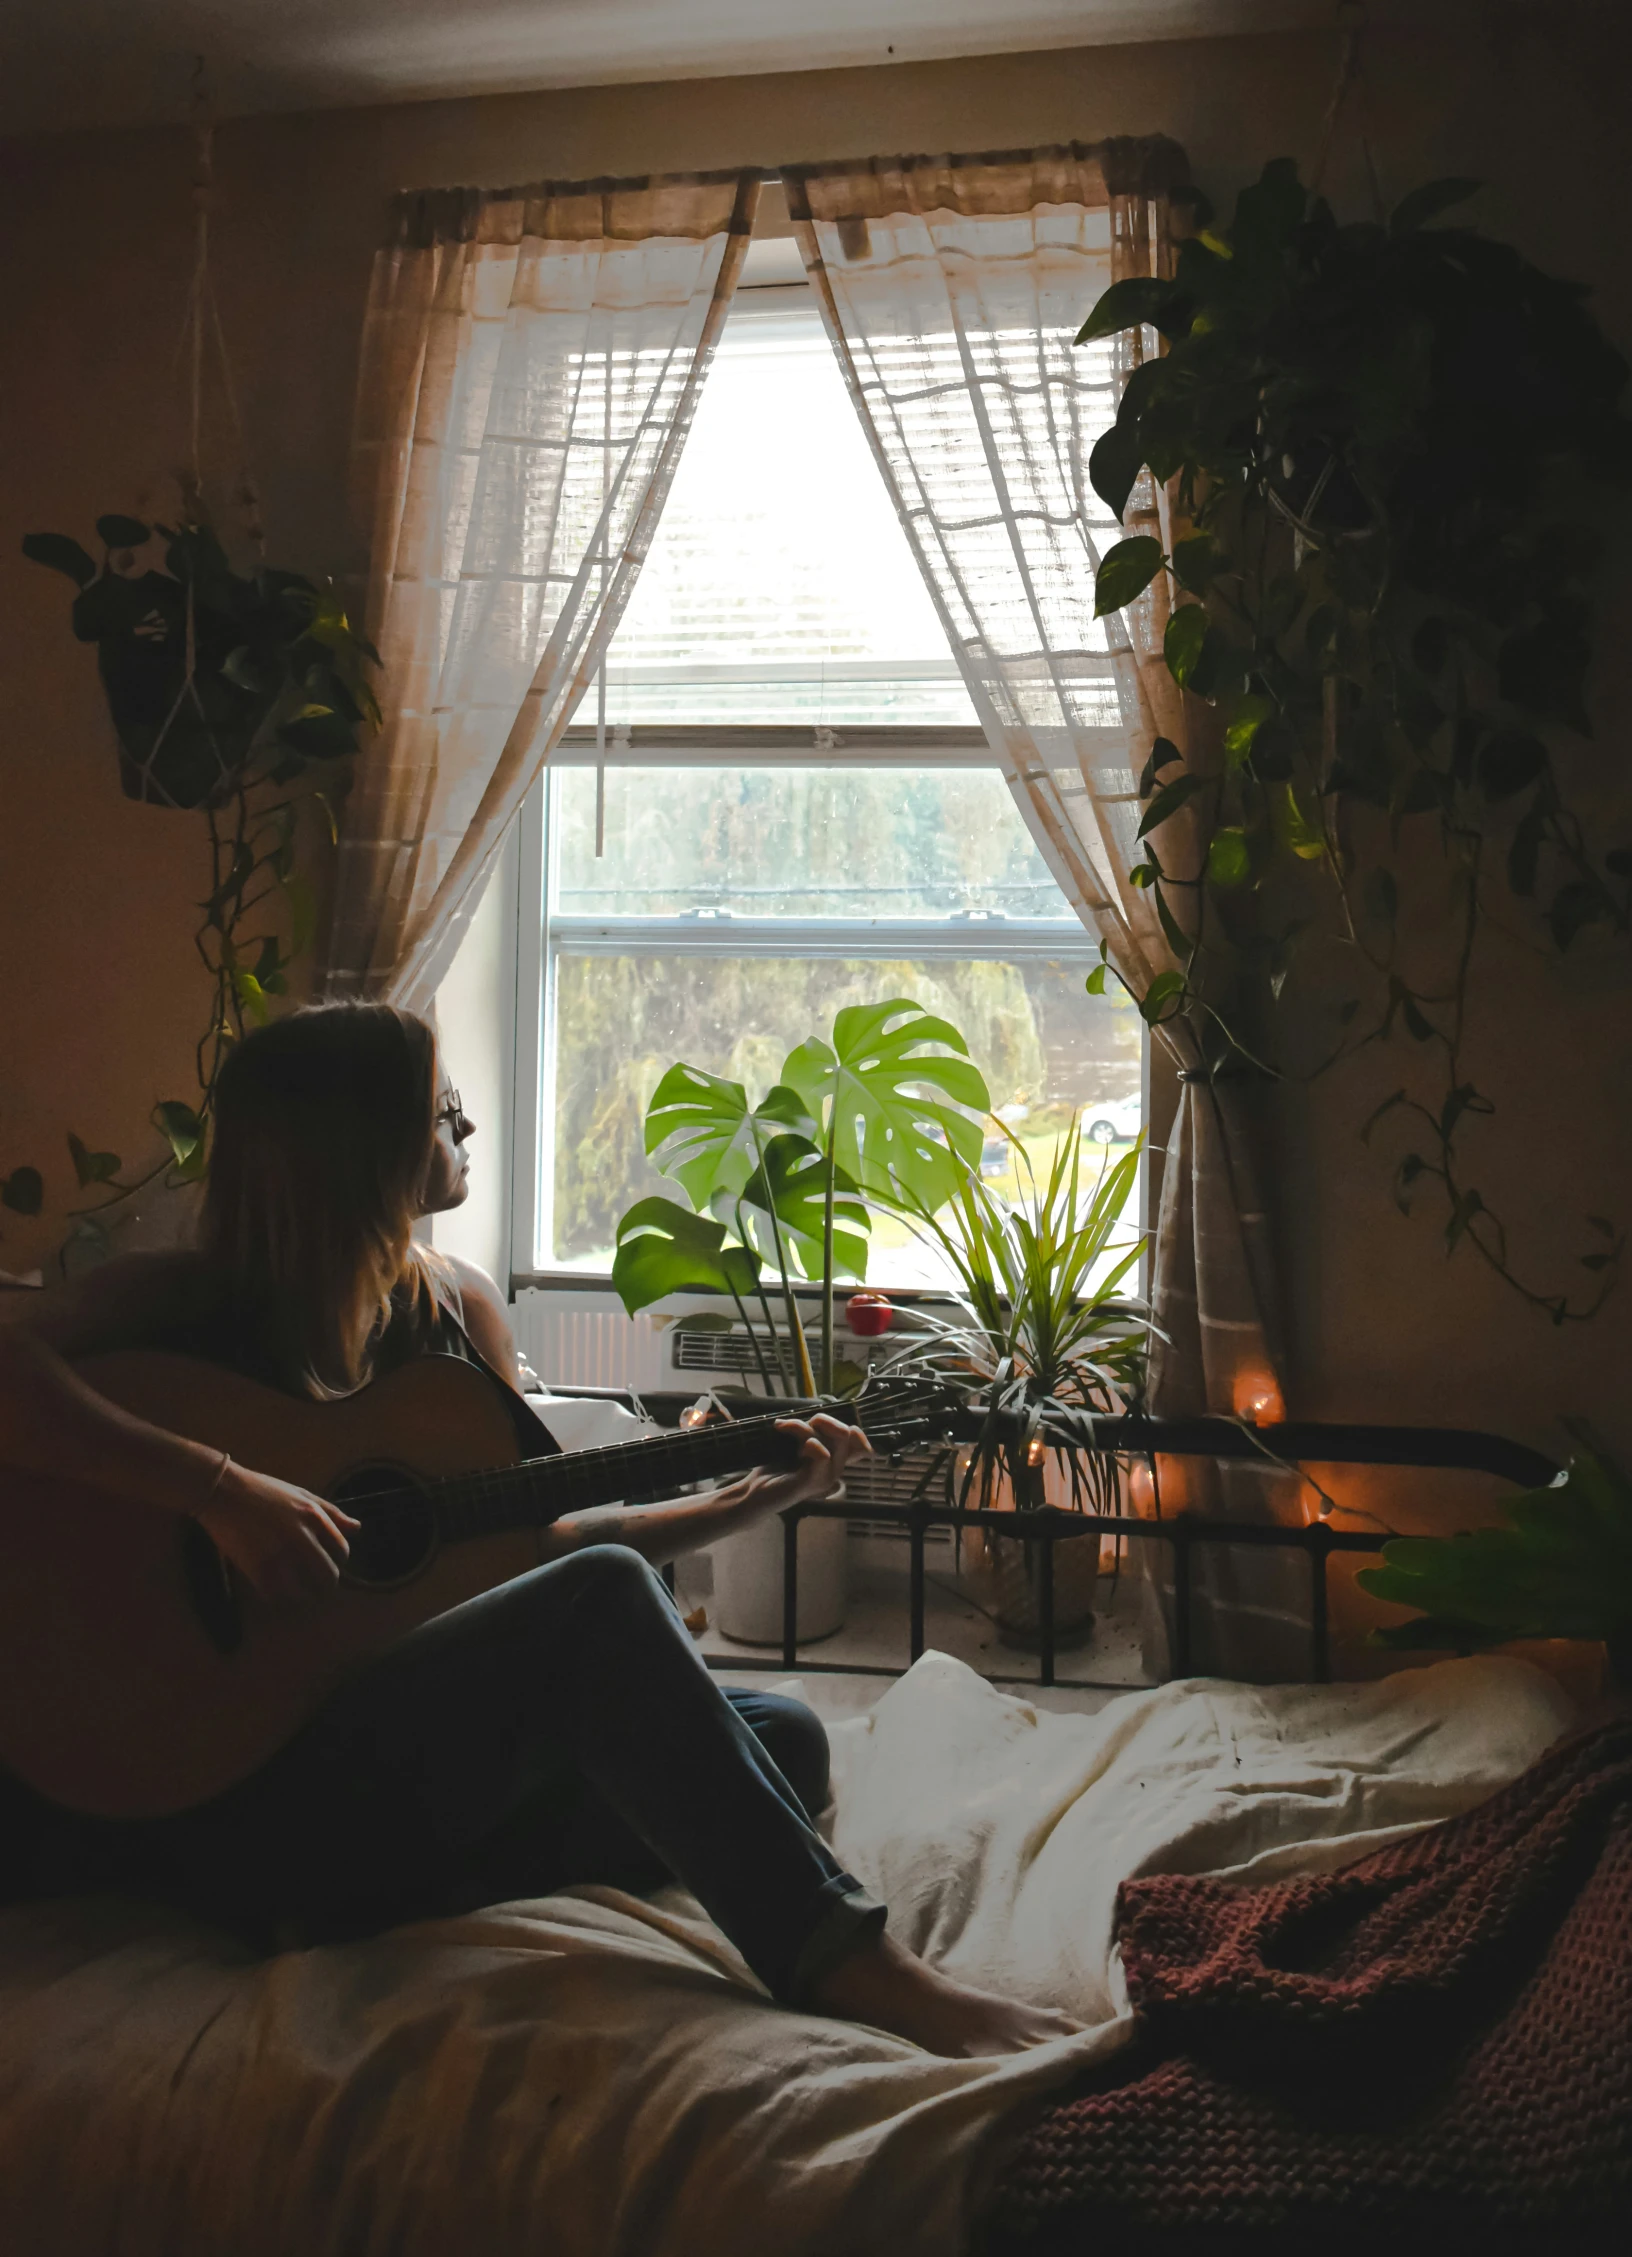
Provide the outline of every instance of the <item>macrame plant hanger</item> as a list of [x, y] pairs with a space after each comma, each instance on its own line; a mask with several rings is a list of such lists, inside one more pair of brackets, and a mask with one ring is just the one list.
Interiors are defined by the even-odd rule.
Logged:
[[[207, 533], [212, 523], [205, 489], [209, 382], [212, 372], [225, 410], [229, 443], [236, 468], [228, 493], [259, 568], [267, 564], [267, 552], [260, 491], [251, 469], [238, 394], [211, 272], [211, 227], [215, 190], [214, 159], [215, 116], [205, 57], [196, 57], [192, 91], [194, 259], [177, 352], [187, 371], [188, 452], [179, 475], [184, 529]], [[244, 905], [242, 864], [249, 813], [242, 773], [222, 753], [196, 688], [195, 586], [189, 572], [185, 596], [186, 644], [182, 697], [190, 696], [208, 731], [220, 773], [219, 794], [203, 801], [210, 842], [212, 889], [196, 944], [218, 987], [210, 1026], [198, 1044], [197, 1071], [206, 1115], [222, 1061], [237, 1037], [232, 1006], [239, 978], [230, 926]], [[219, 808], [235, 804], [234, 818], [223, 824]]]
[[[241, 512], [244, 532], [264, 566], [266, 551], [260, 496], [248, 464], [244, 430], [231, 364], [210, 271], [210, 228], [214, 187], [214, 118], [204, 57], [196, 58], [192, 92], [194, 257], [175, 361], [186, 366], [188, 422], [187, 457], [178, 475], [184, 528], [196, 530], [209, 526], [204, 469], [207, 367], [212, 357], [238, 466], [231, 498]], [[190, 575], [184, 587], [184, 671], [175, 701], [142, 765], [148, 797], [169, 798], [155, 774], [156, 762], [183, 707], [190, 702], [216, 753], [223, 789], [231, 780], [230, 766], [219, 752], [196, 683], [197, 642], [194, 586]]]
[[231, 363], [210, 270], [210, 228], [214, 191], [213, 151], [215, 123], [203, 57], [196, 63], [193, 94], [194, 162], [194, 263], [183, 322], [181, 349], [186, 353], [189, 372], [189, 452], [181, 483], [189, 523], [208, 522], [203, 490], [206, 363], [212, 352], [238, 465], [231, 498], [242, 513], [243, 530], [264, 565], [266, 552], [259, 491], [248, 464], [246, 440]]
[[1319, 196], [1345, 109], [1352, 108], [1357, 128], [1359, 148], [1366, 172], [1375, 221], [1382, 224], [1387, 214], [1375, 158], [1362, 51], [1367, 22], [1364, 0], [1338, 0], [1336, 11], [1338, 58], [1334, 87], [1323, 119], [1321, 143], [1310, 181], [1311, 194]]

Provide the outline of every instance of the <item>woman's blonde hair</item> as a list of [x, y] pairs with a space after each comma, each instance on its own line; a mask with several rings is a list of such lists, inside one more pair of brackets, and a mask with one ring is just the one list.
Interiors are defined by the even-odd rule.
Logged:
[[283, 1382], [319, 1396], [348, 1391], [367, 1379], [372, 1343], [397, 1306], [411, 1323], [423, 1326], [435, 1311], [430, 1263], [411, 1239], [434, 1147], [438, 1073], [435, 1035], [423, 1019], [387, 1004], [358, 1003], [303, 1008], [248, 1035], [226, 1061], [215, 1087], [213, 1139], [203, 1208], [202, 1247], [227, 1283], [233, 1305]]

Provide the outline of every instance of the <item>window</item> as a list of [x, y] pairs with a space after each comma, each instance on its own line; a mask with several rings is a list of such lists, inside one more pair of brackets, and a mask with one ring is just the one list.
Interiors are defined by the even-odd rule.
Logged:
[[[539, 1009], [535, 1196], [519, 1267], [605, 1274], [618, 1217], [635, 1198], [666, 1187], [643, 1156], [641, 1122], [656, 1079], [678, 1057], [764, 1090], [795, 1043], [826, 1029], [842, 1004], [909, 995], [962, 1027], [1002, 1117], [1041, 1167], [1077, 1114], [1092, 1157], [1136, 1135], [1141, 1115], [1142, 1023], [1124, 1000], [1085, 994], [1094, 949], [1038, 852], [987, 747], [806, 288], [744, 288], [730, 317], [650, 556], [609, 653], [603, 685], [586, 700], [529, 812], [523, 883], [537, 913]], [[869, 1277], [886, 1284], [938, 1283], [938, 1267], [903, 1227], [880, 1220]], [[1011, 1149], [994, 1130], [983, 1167], [1001, 1187], [1015, 1188]]]

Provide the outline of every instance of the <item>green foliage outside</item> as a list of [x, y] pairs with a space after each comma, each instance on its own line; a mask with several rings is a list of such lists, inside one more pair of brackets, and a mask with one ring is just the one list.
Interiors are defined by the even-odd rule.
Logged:
[[839, 766], [612, 768], [607, 772], [601, 853], [596, 852], [594, 776], [588, 769], [562, 769], [554, 780], [550, 822], [558, 843], [557, 905], [565, 913], [666, 915], [711, 910], [741, 916], [942, 916], [958, 911], [1058, 918], [1063, 933], [1081, 940], [1059, 889], [1026, 830], [1003, 778], [995, 769], [850, 764]]
[[[961, 1028], [997, 1106], [1023, 1103], [1030, 1107], [1021, 1132], [1028, 1143], [1059, 1139], [1075, 1108], [1093, 1097], [1121, 1095], [1139, 1086], [1139, 1022], [1132, 1008], [1088, 1003], [1072, 965], [945, 960], [922, 964], [803, 958], [742, 959], [722, 952], [707, 957], [562, 956], [554, 974], [556, 1077], [553, 1250], [558, 1261], [596, 1260], [612, 1247], [617, 1217], [635, 1193], [662, 1191], [663, 1181], [646, 1157], [642, 1127], [654, 1090], [677, 1055], [723, 1078], [763, 1092], [780, 1078], [783, 1059], [807, 1028], [827, 1025], [838, 1010], [898, 994]], [[906, 1226], [876, 1217], [873, 1245], [903, 1248], [911, 1243]]]

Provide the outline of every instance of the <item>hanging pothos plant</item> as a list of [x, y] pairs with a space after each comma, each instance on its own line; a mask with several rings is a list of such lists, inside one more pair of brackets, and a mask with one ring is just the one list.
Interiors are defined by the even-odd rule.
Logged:
[[[1158, 739], [1141, 781], [1143, 859], [1131, 875], [1150, 894], [1181, 969], [1161, 974], [1141, 1006], [1151, 1022], [1186, 1013], [1210, 1062], [1308, 1075], [1369, 1046], [1404, 1039], [1423, 1064], [1366, 1123], [1367, 1138], [1408, 1130], [1394, 1166], [1398, 1201], [1436, 1189], [1448, 1247], [1469, 1246], [1555, 1322], [1592, 1315], [1610, 1289], [1623, 1241], [1608, 1219], [1590, 1216], [1584, 1294], [1536, 1291], [1514, 1274], [1502, 1225], [1471, 1178], [1463, 1140], [1470, 1118], [1494, 1111], [1467, 1066], [1467, 1017], [1476, 942], [1491, 910], [1526, 903], [1558, 952], [1632, 931], [1632, 840], [1596, 837], [1567, 801], [1559, 759], [1590, 732], [1586, 698], [1604, 488], [1628, 471], [1627, 366], [1602, 336], [1577, 286], [1542, 274], [1510, 247], [1433, 220], [1474, 193], [1473, 181], [1441, 180], [1403, 199], [1386, 223], [1342, 224], [1283, 158], [1242, 194], [1226, 229], [1201, 205], [1172, 277], [1121, 280], [1093, 308], [1078, 344], [1149, 324], [1166, 343], [1129, 378], [1116, 421], [1092, 451], [1092, 485], [1119, 519], [1153, 479], [1172, 499], [1172, 545], [1142, 533], [1109, 549], [1096, 576], [1096, 614], [1121, 612], [1165, 574], [1173, 602], [1162, 649], [1171, 678], [1218, 715], [1204, 754]], [[1312, 989], [1335, 1013], [1310, 1058], [1295, 1057], [1284, 1006]]]
[[[98, 519], [102, 563], [70, 536], [45, 533], [26, 536], [23, 553], [74, 580], [73, 632], [98, 648], [99, 668], [119, 744], [121, 785], [132, 799], [205, 815], [211, 871], [194, 942], [214, 984], [207, 1025], [196, 1046], [197, 1092], [157, 1103], [151, 1116], [167, 1147], [160, 1163], [128, 1178], [121, 1157], [69, 1134], [67, 1144], [79, 1187], [96, 1195], [74, 1218], [78, 1234], [101, 1237], [98, 1215], [160, 1178], [194, 1182], [203, 1175], [215, 1082], [228, 1048], [286, 991], [288, 967], [309, 944], [315, 905], [295, 855], [299, 802], [309, 796], [334, 836], [336, 804], [365, 724], [378, 726], [380, 712], [366, 673], [378, 654], [353, 628], [334, 594], [299, 574], [267, 567], [238, 573], [199, 508], [179, 527], [154, 526], [121, 514]], [[39, 1213], [43, 1191], [38, 1171], [25, 1166], [0, 1182], [0, 1201], [22, 1213]], [[275, 896], [284, 902], [283, 933], [258, 929]], [[164, 542], [163, 570], [138, 560], [155, 536]]]
[[[363, 668], [377, 654], [352, 630], [335, 598], [301, 575], [262, 566], [250, 573], [236, 573], [210, 525], [197, 522], [171, 528], [115, 513], [97, 521], [104, 552], [101, 565], [70, 536], [46, 533], [25, 536], [23, 553], [76, 581], [72, 628], [78, 640], [96, 643], [100, 673], [119, 743], [121, 784], [128, 797], [176, 808], [222, 805], [251, 766], [277, 783], [293, 779], [307, 764], [351, 753], [362, 721], [379, 717]], [[137, 560], [156, 535], [164, 543], [163, 570]]]

